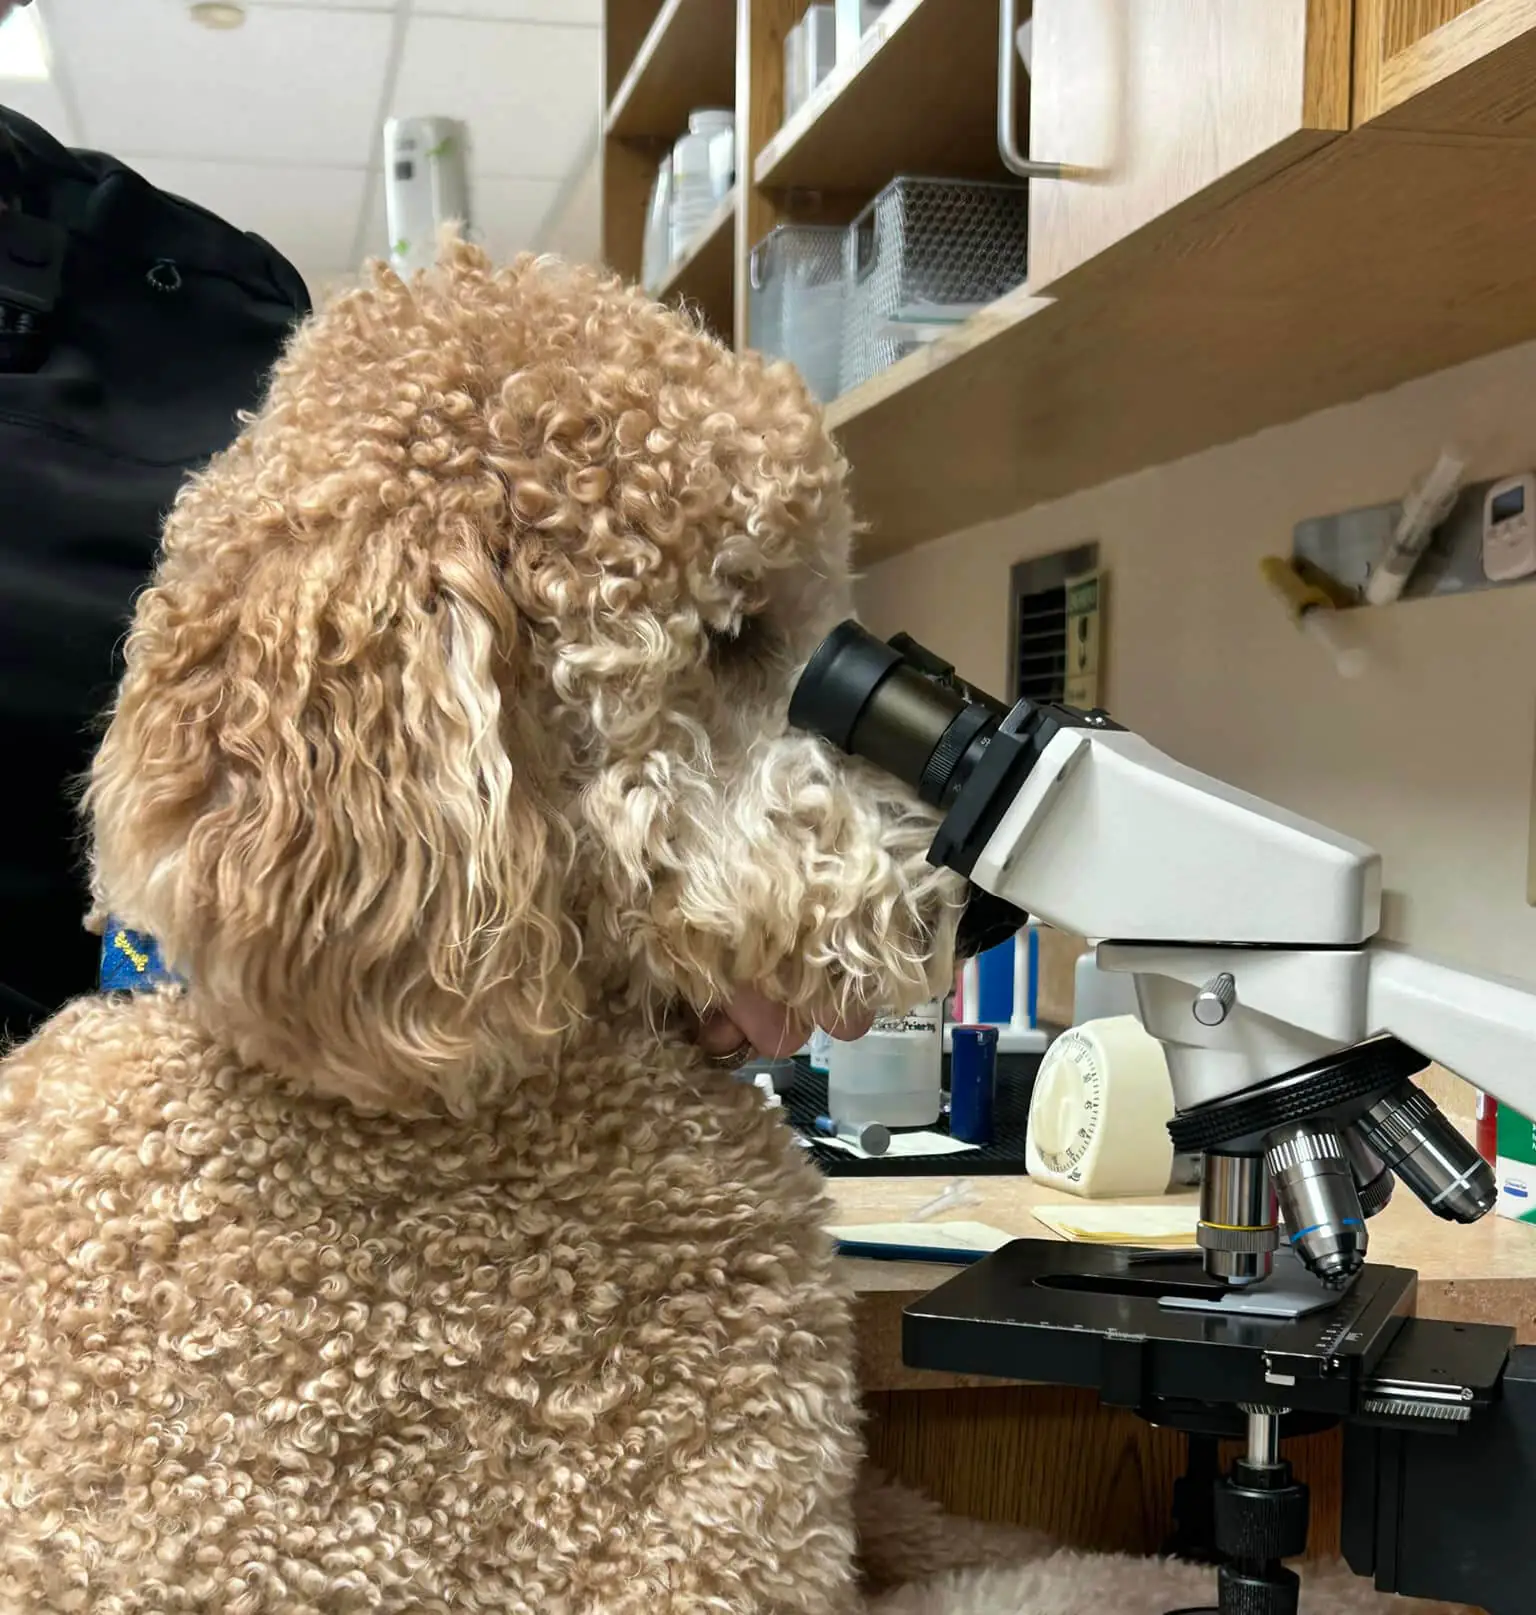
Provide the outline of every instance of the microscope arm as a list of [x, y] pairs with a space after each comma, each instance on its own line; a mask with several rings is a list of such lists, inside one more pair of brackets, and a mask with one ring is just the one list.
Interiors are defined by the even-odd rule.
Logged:
[[1528, 1116], [1536, 1115], [1536, 993], [1518, 982], [1474, 974], [1421, 957], [1398, 947], [1377, 943], [1369, 951], [1367, 1020], [1372, 1031], [1390, 1033], [1502, 1103]]

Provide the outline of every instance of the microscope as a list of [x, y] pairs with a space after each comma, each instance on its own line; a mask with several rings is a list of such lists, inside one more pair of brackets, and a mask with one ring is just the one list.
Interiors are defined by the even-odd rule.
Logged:
[[1343, 1544], [1346, 1561], [1381, 1590], [1479, 1604], [1491, 1615], [1516, 1615], [1533, 1604], [1524, 1533], [1536, 1522], [1536, 1349], [1515, 1347], [1513, 1328], [1417, 1320], [1413, 1271], [1367, 1263], [1369, 1224], [1400, 1181], [1440, 1218], [1469, 1224], [1495, 1205], [1494, 1173], [1412, 1078], [1434, 1060], [1516, 1109], [1536, 1112], [1536, 991], [1438, 963], [1380, 941], [1381, 861], [1372, 849], [1173, 761], [1102, 713], [1022, 700], [1010, 708], [958, 680], [950, 667], [904, 635], [885, 643], [848, 621], [823, 640], [796, 685], [789, 721], [904, 781], [943, 815], [929, 858], [970, 881], [962, 946], [987, 947], [1032, 917], [1099, 942], [1099, 965], [1133, 975], [1143, 1023], [1165, 1048], [1176, 1108], [1168, 1126], [1176, 1150], [1203, 1156], [1197, 1254], [1016, 1240], [906, 1310], [903, 1356], [915, 1368], [1085, 1387], [1215, 1451], [1215, 1438], [1239, 1438], [1244, 1451], [1225, 1476], [1191, 1473], [1177, 1502], [1183, 1546], [1215, 1560], [1220, 1615], [1297, 1615], [1300, 1579], [1283, 1562], [1305, 1551], [1309, 1498], [1280, 1454], [1281, 1435], [1345, 1425]]

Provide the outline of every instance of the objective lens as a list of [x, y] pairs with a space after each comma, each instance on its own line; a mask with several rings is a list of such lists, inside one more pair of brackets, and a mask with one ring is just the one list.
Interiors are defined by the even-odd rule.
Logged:
[[1406, 1080], [1373, 1104], [1355, 1123], [1368, 1144], [1433, 1213], [1445, 1219], [1466, 1224], [1477, 1220], [1493, 1208], [1496, 1198], [1496, 1181], [1491, 1167], [1427, 1096]]
[[862, 757], [905, 783], [930, 805], [943, 805], [954, 797], [978, 756], [984, 751], [1005, 709], [988, 697], [967, 696], [929, 676], [855, 622], [848, 621], [836, 628], [815, 652], [797, 684], [789, 708], [790, 724], [819, 734], [848, 753]]
[[1279, 1238], [1275, 1197], [1262, 1156], [1236, 1155], [1211, 1151], [1204, 1154], [1197, 1242], [1204, 1253], [1205, 1272], [1237, 1286], [1263, 1280], [1270, 1275]]
[[1285, 1222], [1289, 1242], [1309, 1271], [1331, 1288], [1343, 1288], [1364, 1264], [1368, 1239], [1363, 1211], [1343, 1142], [1335, 1129], [1325, 1124], [1299, 1123], [1274, 1130], [1266, 1137], [1266, 1162]]
[[1368, 1220], [1376, 1216], [1391, 1201], [1395, 1180], [1392, 1172], [1366, 1141], [1356, 1126], [1350, 1124], [1339, 1131], [1346, 1157], [1349, 1161], [1364, 1216]]

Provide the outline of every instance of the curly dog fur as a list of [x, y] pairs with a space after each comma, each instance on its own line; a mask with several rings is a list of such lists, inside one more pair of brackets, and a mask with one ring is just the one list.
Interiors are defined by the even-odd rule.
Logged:
[[[944, 977], [957, 888], [924, 861], [933, 822], [903, 793], [785, 727], [794, 672], [851, 603], [843, 468], [803, 387], [787, 369], [726, 353], [685, 319], [596, 274], [528, 258], [500, 271], [462, 243], [410, 286], [381, 271], [298, 333], [257, 418], [179, 498], [127, 645], [127, 670], [88, 792], [99, 904], [158, 938], [187, 988], [76, 1003], [6, 1061], [0, 1079], [0, 1612], [110, 1615], [496, 1611], [498, 1615], [834, 1615], [857, 1608], [854, 1499], [858, 1460], [849, 1309], [835, 1287], [818, 1179], [754, 1095], [702, 1060], [686, 1029], [744, 985], [820, 1019], [928, 996]], [[1037, 1546], [962, 1529], [885, 1497], [863, 1523], [871, 1579], [889, 1584]], [[969, 1608], [1056, 1609], [1037, 1590], [993, 1596], [980, 1581]], [[935, 1609], [942, 1587], [888, 1609]]]

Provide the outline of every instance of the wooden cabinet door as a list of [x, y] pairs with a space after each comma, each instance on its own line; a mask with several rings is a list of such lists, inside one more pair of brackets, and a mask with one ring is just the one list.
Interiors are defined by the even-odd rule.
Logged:
[[1355, 47], [1355, 122], [1420, 132], [1536, 136], [1536, 0], [1357, 0]]
[[1069, 177], [1031, 181], [1029, 278], [1035, 290], [1051, 290], [1076, 271], [1094, 266], [1119, 245], [1151, 245], [1173, 211], [1212, 207], [1319, 147], [1349, 125], [1352, 0], [1034, 0], [1030, 89], [1030, 156], [1071, 165]]

